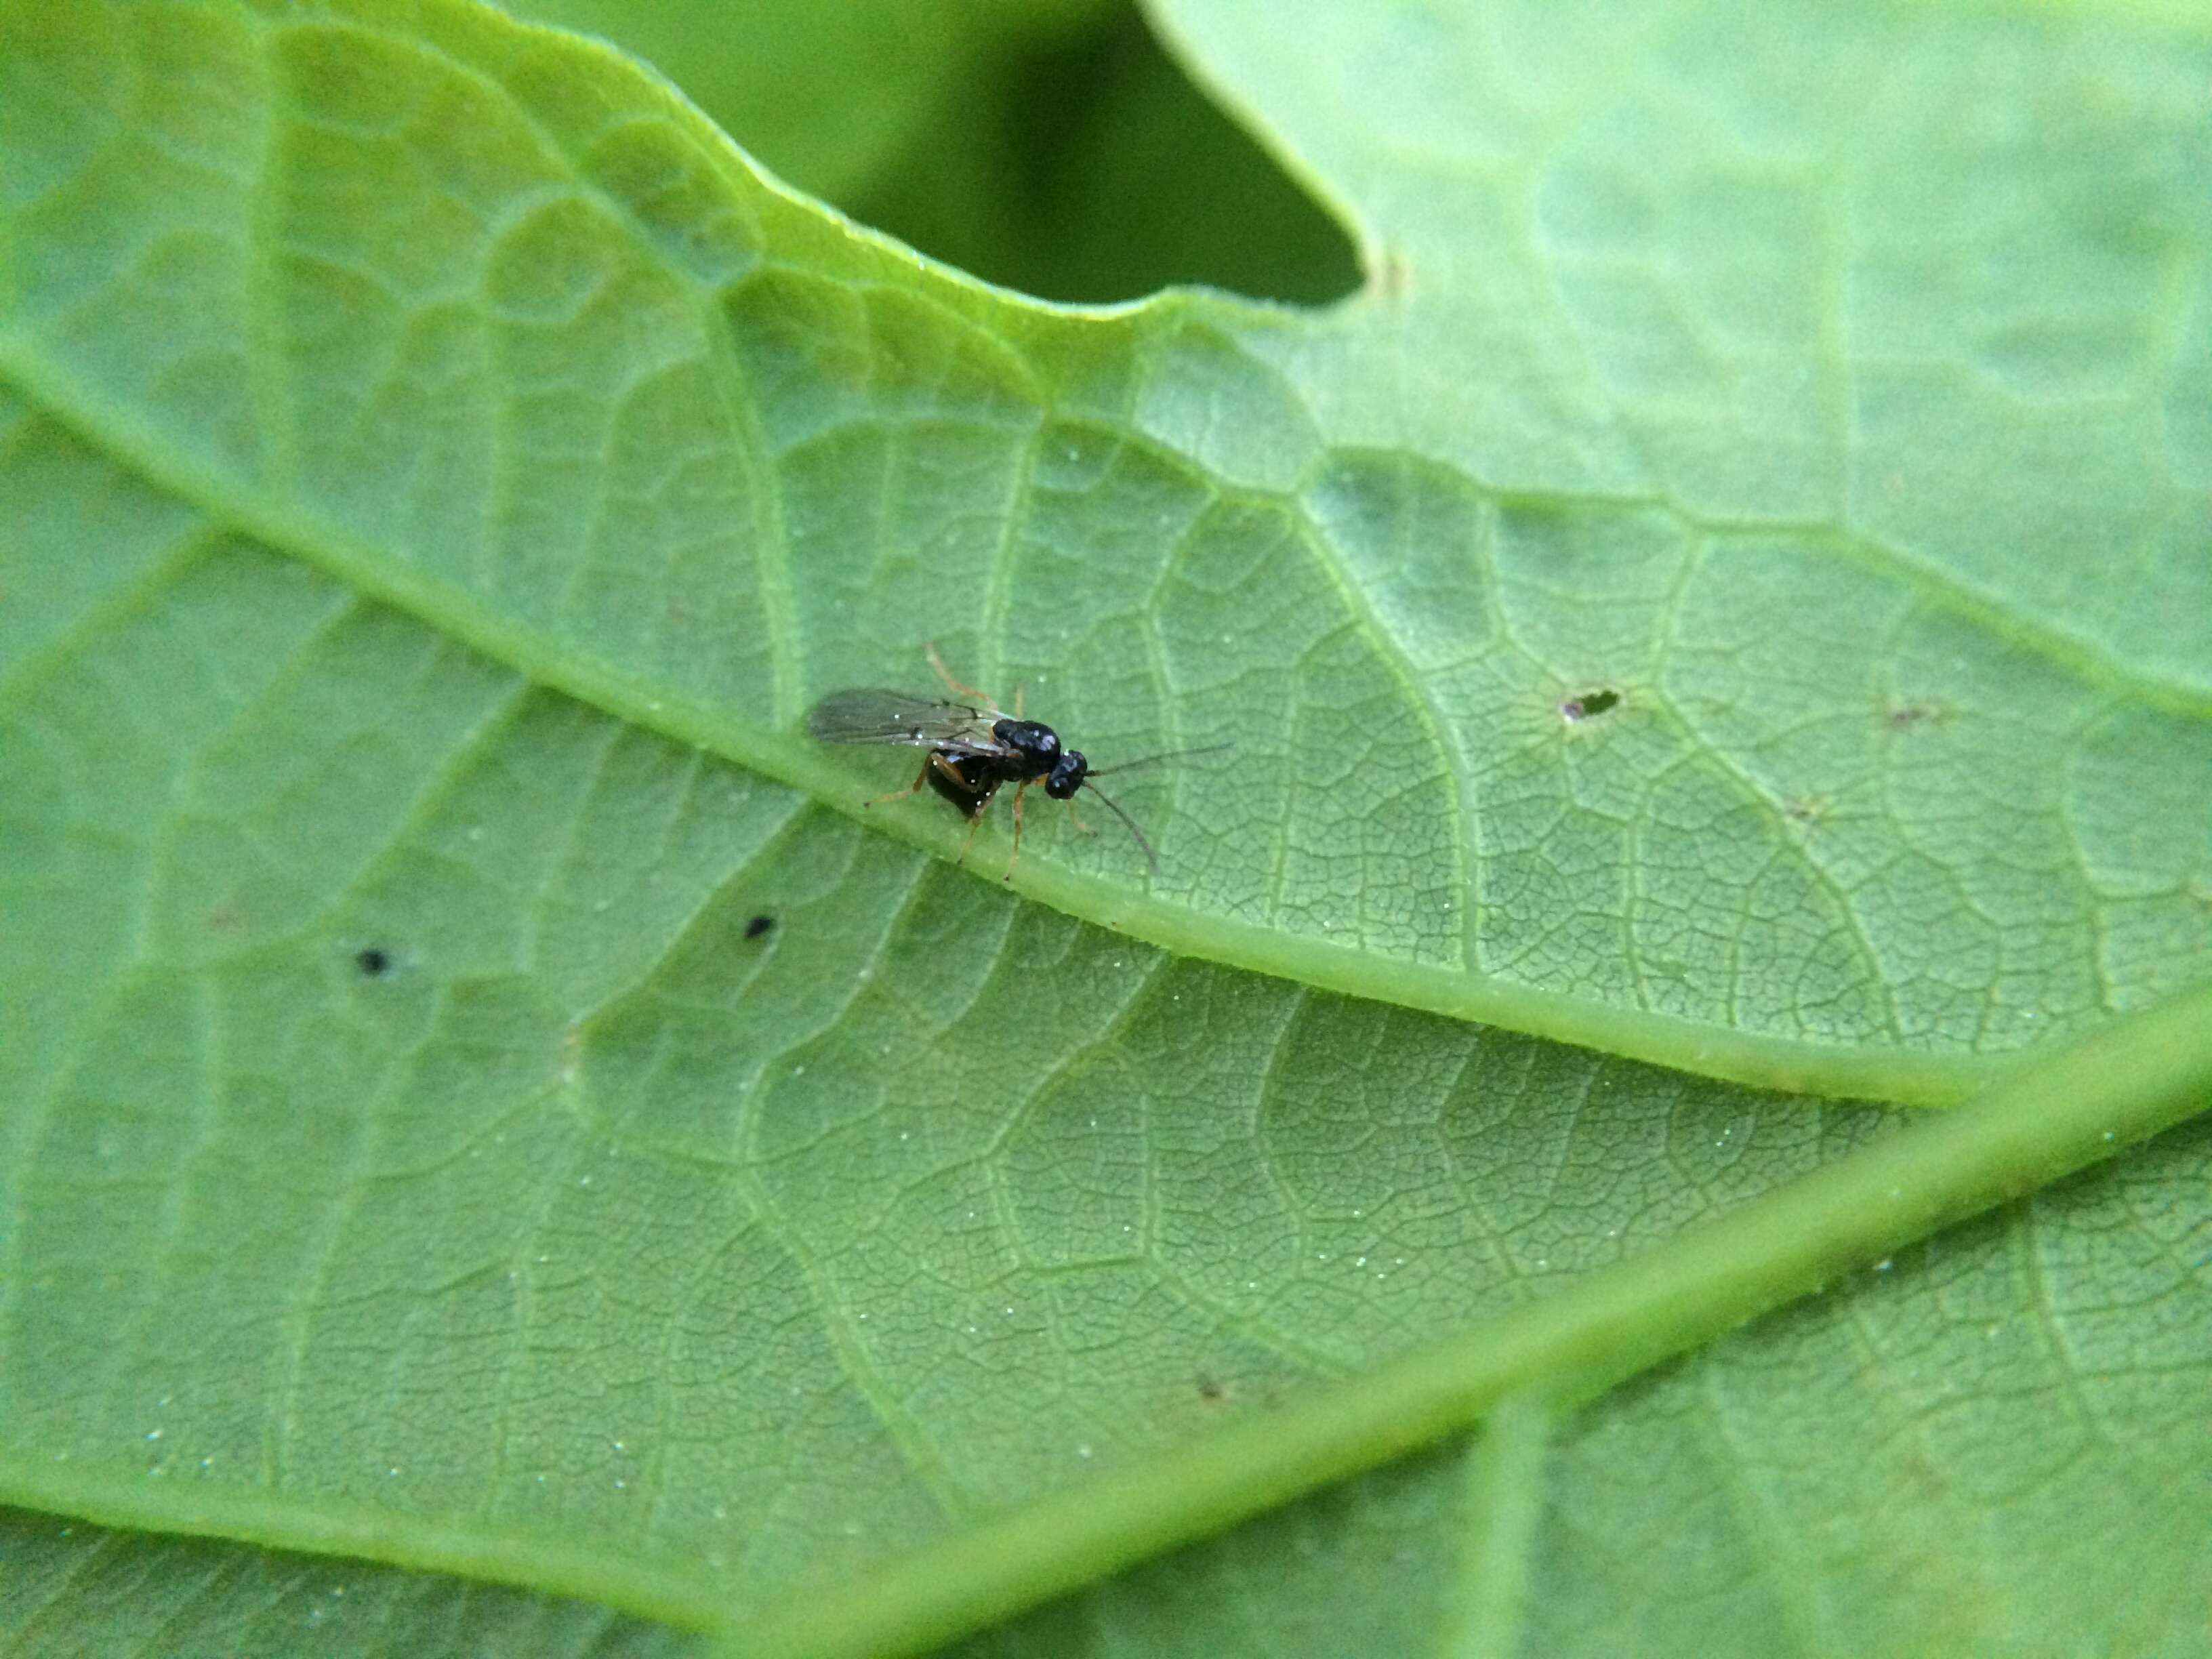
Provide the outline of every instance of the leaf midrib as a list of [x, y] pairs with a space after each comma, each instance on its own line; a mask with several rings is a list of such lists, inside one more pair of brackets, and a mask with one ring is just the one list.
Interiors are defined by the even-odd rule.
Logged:
[[[2019, 1059], [2016, 1054], [1917, 1054], [1880, 1046], [1828, 1047], [1594, 1002], [1441, 966], [1394, 959], [1210, 915], [1032, 856], [1017, 867], [1014, 889], [1058, 910], [1174, 952], [1356, 997], [1489, 1024], [1698, 1074], [1756, 1086], [1929, 1106], [1953, 1104]], [[13, 337], [0, 336], [0, 368], [35, 404], [93, 449], [241, 533], [299, 558], [367, 597], [406, 614], [530, 679], [647, 731], [714, 753], [916, 847], [948, 857], [958, 850], [960, 830], [935, 813], [862, 813], [848, 775], [818, 745], [769, 730], [633, 676], [524, 625], [459, 586], [427, 574], [321, 520], [240, 489], [234, 478], [179, 452], [131, 410], [88, 392]], [[1000, 872], [981, 856], [968, 866], [979, 879], [995, 879]]]

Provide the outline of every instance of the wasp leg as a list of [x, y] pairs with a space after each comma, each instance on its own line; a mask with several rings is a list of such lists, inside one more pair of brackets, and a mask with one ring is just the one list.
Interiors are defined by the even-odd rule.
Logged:
[[1097, 832], [1093, 827], [1084, 822], [1075, 810], [1073, 800], [1072, 799], [1066, 803], [1071, 821], [1078, 830], [1087, 835], [1094, 835]]
[[995, 708], [995, 702], [987, 693], [957, 681], [945, 665], [933, 642], [927, 642], [926, 647], [927, 656], [933, 668], [947, 686], [956, 693]]
[[979, 829], [983, 815], [981, 805], [971, 816], [970, 829], [963, 841], [961, 849], [955, 864], [964, 866], [965, 859]]
[[931, 763], [936, 757], [933, 755], [926, 759], [913, 785], [907, 790], [894, 792], [863, 801], [864, 808], [884, 802], [908, 798], [919, 792], [928, 777]]
[[1028, 783], [1024, 781], [1017, 785], [1012, 806], [1012, 846], [1008, 865], [1001, 880], [1009, 882], [1018, 860], [1021, 835], [1023, 799]]

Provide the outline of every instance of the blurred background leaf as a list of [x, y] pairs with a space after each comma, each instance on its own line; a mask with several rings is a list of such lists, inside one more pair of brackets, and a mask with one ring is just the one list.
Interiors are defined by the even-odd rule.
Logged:
[[1176, 283], [1203, 283], [1261, 298], [1316, 305], [1352, 293], [1359, 276], [1346, 234], [1168, 57], [1135, 8], [1110, 0], [777, 0], [737, 8], [694, 0], [640, 6], [614, 0], [512, 5], [516, 14], [605, 35], [659, 68], [763, 165], [863, 222], [986, 280], [1048, 299], [1086, 303], [1133, 300]]

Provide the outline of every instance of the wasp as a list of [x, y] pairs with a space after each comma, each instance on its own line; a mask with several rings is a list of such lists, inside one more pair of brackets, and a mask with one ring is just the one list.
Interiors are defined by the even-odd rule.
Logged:
[[[927, 785], [972, 821], [958, 859], [963, 862], [986, 808], [1004, 785], [1014, 784], [1012, 853], [1003, 879], [1010, 880], [1019, 848], [1024, 793], [1032, 783], [1041, 783], [1048, 797], [1072, 804], [1078, 792], [1087, 787], [1127, 828], [1157, 877], [1159, 863], [1150, 843], [1133, 818], [1093, 782], [1094, 777], [1189, 754], [1212, 752], [1229, 745], [1167, 752], [1095, 772], [1083, 752], [1066, 746], [1052, 726], [1001, 711], [987, 695], [953, 678], [932, 646], [927, 651], [933, 669], [961, 702], [926, 698], [885, 689], [863, 688], [831, 692], [806, 716], [807, 731], [819, 741], [849, 744], [890, 744], [928, 750], [915, 781], [908, 788], [869, 799], [866, 806], [909, 797]], [[1078, 829], [1091, 830], [1076, 817]]]

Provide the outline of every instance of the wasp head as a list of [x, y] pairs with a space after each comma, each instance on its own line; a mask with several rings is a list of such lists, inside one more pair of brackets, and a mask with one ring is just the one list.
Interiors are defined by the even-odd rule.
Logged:
[[1083, 786], [1088, 769], [1087, 759], [1081, 751], [1068, 750], [1063, 751], [1047, 775], [1044, 786], [1047, 795], [1054, 799], [1070, 800]]

